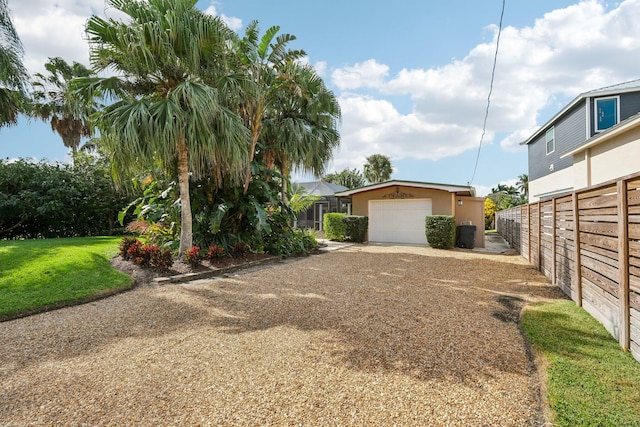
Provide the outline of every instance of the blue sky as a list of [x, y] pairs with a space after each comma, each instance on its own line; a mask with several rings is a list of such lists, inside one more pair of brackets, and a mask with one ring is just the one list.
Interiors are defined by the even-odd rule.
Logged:
[[[338, 97], [342, 108], [341, 147], [328, 169], [361, 168], [366, 156], [379, 152], [391, 156], [395, 179], [461, 184], [471, 181], [481, 135], [502, 0], [436, 2], [399, 0], [394, 2], [329, 0], [314, 2], [295, 0], [246, 0], [220, 1], [200, 0], [197, 7], [219, 16], [240, 33], [251, 20], [259, 20], [261, 31], [278, 24], [283, 32], [298, 36], [292, 47], [306, 50], [308, 63], [312, 63]], [[487, 130], [473, 184], [481, 195], [499, 183], [513, 184], [519, 175], [527, 172], [527, 155], [519, 143], [581, 92], [639, 78], [640, 38], [640, 0], [627, 0], [623, 2], [543, 0], [533, 1], [507, 0]], [[26, 52], [25, 63], [31, 72], [41, 72], [48, 57], [59, 56], [88, 64], [88, 49], [83, 37], [83, 26], [90, 14], [112, 14], [102, 0], [8, 0]], [[69, 156], [59, 137], [45, 123], [23, 119], [17, 127], [0, 129], [0, 158], [32, 158], [65, 161]]]

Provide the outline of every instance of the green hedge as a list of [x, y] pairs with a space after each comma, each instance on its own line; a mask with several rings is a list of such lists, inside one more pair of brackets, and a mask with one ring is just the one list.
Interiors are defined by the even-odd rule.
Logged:
[[343, 221], [346, 225], [346, 234], [350, 241], [361, 243], [365, 241], [368, 228], [368, 217], [364, 216], [359, 216], [351, 215], [343, 218]]
[[323, 217], [323, 224], [325, 237], [330, 240], [342, 242], [346, 239], [347, 231], [347, 224], [343, 220], [347, 215], [344, 213], [326, 213]]
[[426, 217], [425, 228], [427, 241], [431, 247], [441, 249], [449, 249], [453, 248], [455, 244], [456, 230], [455, 220], [454, 216], [446, 215], [435, 215]]

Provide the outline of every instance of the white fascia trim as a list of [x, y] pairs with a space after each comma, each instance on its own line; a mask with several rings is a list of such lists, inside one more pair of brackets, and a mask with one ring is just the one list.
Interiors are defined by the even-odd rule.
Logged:
[[475, 197], [475, 188], [471, 186], [462, 186], [442, 184], [410, 181], [404, 181], [394, 180], [353, 189], [335, 193], [336, 196], [350, 196], [357, 193], [395, 186], [402, 186], [419, 188], [443, 190], [453, 193], [460, 191], [469, 191], [472, 197]]

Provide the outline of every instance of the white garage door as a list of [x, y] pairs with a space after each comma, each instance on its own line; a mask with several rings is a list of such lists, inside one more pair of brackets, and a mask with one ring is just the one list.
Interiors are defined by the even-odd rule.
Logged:
[[381, 200], [369, 201], [369, 241], [374, 242], [404, 243], [417, 244], [426, 244], [425, 229], [425, 217], [432, 214], [432, 204], [431, 199], [412, 199], [410, 200]]

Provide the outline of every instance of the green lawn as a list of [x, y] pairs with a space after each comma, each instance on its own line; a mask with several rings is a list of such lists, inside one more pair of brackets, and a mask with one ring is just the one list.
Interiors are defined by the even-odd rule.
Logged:
[[546, 365], [547, 387], [547, 399], [554, 417], [554, 425], [565, 426], [640, 426], [640, 364], [628, 353], [623, 352], [619, 345], [597, 321], [570, 300], [534, 305], [523, 312], [522, 329], [538, 354]]
[[130, 287], [132, 282], [130, 277], [113, 269], [109, 263], [109, 258], [116, 254], [120, 237], [93, 237], [86, 238], [50, 239], [11, 241], [0, 241], [0, 319], [11, 318], [21, 314], [70, 304], [114, 291]]

